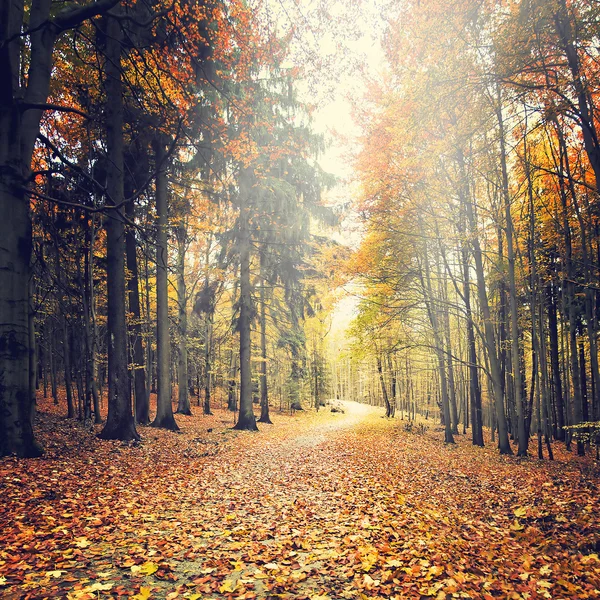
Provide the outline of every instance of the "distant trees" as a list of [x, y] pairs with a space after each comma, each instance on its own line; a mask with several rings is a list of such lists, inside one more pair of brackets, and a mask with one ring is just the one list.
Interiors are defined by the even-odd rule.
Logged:
[[[531, 431], [538, 431], [538, 455], [543, 453], [542, 438], [574, 439], [581, 454], [599, 415], [598, 330], [598, 235], [597, 94], [599, 82], [597, 63], [591, 59], [594, 34], [589, 24], [599, 15], [595, 2], [554, 0], [550, 2], [520, 2], [504, 8], [459, 1], [450, 6], [431, 1], [399, 10], [396, 20], [391, 21], [386, 42], [389, 70], [385, 81], [372, 85], [371, 109], [363, 115], [364, 141], [356, 162], [362, 185], [361, 211], [369, 233], [353, 267], [368, 290], [360, 314], [373, 326], [388, 328], [398, 320], [403, 324], [398, 339], [388, 338], [388, 348], [413, 347], [415, 367], [433, 351], [438, 360], [437, 372], [426, 371], [437, 390], [439, 418], [455, 432], [459, 413], [465, 427], [471, 424], [473, 444], [483, 445], [482, 423], [490, 425], [502, 453], [512, 453], [511, 437], [519, 455], [527, 454]], [[375, 325], [371, 304], [380, 301], [388, 316], [382, 325]], [[422, 385], [421, 412], [429, 410], [430, 384]], [[394, 254], [394, 264], [383, 267], [381, 258], [369, 259], [374, 252]], [[387, 286], [387, 295], [372, 294], [381, 285]], [[391, 367], [387, 378], [397, 377], [398, 371]]]

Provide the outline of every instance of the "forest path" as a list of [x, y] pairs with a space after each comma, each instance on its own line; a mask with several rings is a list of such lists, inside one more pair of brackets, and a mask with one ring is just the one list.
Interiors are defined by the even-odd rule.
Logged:
[[8, 598], [94, 598], [136, 594], [136, 598], [394, 598], [583, 598], [600, 596], [600, 548], [599, 503], [593, 463], [556, 450], [556, 463], [500, 457], [493, 447], [473, 448], [462, 435], [456, 447], [443, 445], [440, 431], [430, 425], [424, 435], [405, 431], [403, 421], [382, 419], [382, 410], [346, 403], [346, 414], [308, 411], [291, 416], [274, 413], [274, 426], [260, 425], [260, 433], [231, 431], [231, 416], [223, 410], [212, 416], [177, 417], [183, 432], [179, 435], [142, 427], [143, 444], [131, 447], [98, 440], [76, 424], [46, 413], [39, 419], [48, 454], [42, 460], [0, 460], [2, 500], [0, 507], [0, 596]]

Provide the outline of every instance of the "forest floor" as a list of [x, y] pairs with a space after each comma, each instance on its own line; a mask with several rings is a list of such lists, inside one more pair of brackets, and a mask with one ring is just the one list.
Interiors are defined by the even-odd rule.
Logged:
[[286, 415], [273, 411], [274, 425], [261, 425], [259, 433], [232, 431], [232, 414], [218, 408], [213, 416], [177, 417], [181, 434], [141, 427], [142, 443], [133, 445], [101, 441], [78, 423], [64, 419], [53, 406], [42, 400], [37, 428], [47, 453], [39, 460], [0, 459], [0, 598], [103, 598], [125, 596], [144, 598], [289, 598], [321, 600], [328, 598], [600, 598], [600, 469], [591, 457], [578, 458], [555, 443], [555, 462], [499, 456], [492, 443], [484, 449], [472, 447], [464, 434], [454, 446], [443, 445], [442, 431], [430, 422], [427, 430], [406, 431], [406, 421], [383, 419], [381, 410], [346, 402], [344, 415], [325, 409]]

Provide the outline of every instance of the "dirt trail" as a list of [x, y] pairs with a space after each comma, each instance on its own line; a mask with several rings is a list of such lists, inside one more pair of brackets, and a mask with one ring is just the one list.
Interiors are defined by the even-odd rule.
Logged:
[[382, 419], [382, 410], [344, 402], [345, 414], [328, 411], [297, 413], [293, 417], [274, 414], [274, 426], [262, 426], [258, 434], [231, 431], [227, 413], [219, 412], [213, 417], [180, 418], [181, 436], [144, 428], [144, 442], [136, 448], [98, 441], [69, 422], [44, 415], [47, 456], [42, 461], [0, 461], [3, 503], [0, 507], [0, 596], [8, 598], [94, 598], [136, 594], [136, 598], [370, 598], [583, 598], [600, 596], [600, 535], [597, 478], [581, 475], [594, 465], [558, 451], [555, 464], [498, 457], [494, 448], [474, 449], [462, 438], [457, 446], [445, 446], [432, 424], [424, 435], [406, 432], [401, 421]]

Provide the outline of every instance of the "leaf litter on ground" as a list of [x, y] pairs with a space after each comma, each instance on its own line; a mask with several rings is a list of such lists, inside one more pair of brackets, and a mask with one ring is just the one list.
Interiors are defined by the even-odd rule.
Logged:
[[212, 416], [177, 417], [183, 434], [141, 427], [142, 444], [100, 441], [78, 423], [64, 419], [42, 399], [38, 427], [47, 451], [42, 459], [0, 461], [0, 595], [4, 598], [67, 598], [71, 600], [128, 596], [136, 598], [288, 598], [309, 599], [340, 598], [594, 598], [600, 596], [598, 467], [591, 458], [579, 458], [555, 444], [555, 462], [499, 456], [490, 442], [485, 449], [472, 447], [463, 435], [456, 446], [444, 446], [440, 432], [431, 421], [425, 434], [406, 432], [400, 419], [383, 420], [381, 410], [347, 402], [344, 414], [324, 410], [272, 415], [275, 425], [262, 425], [259, 434], [231, 431], [233, 416], [217, 408]]

